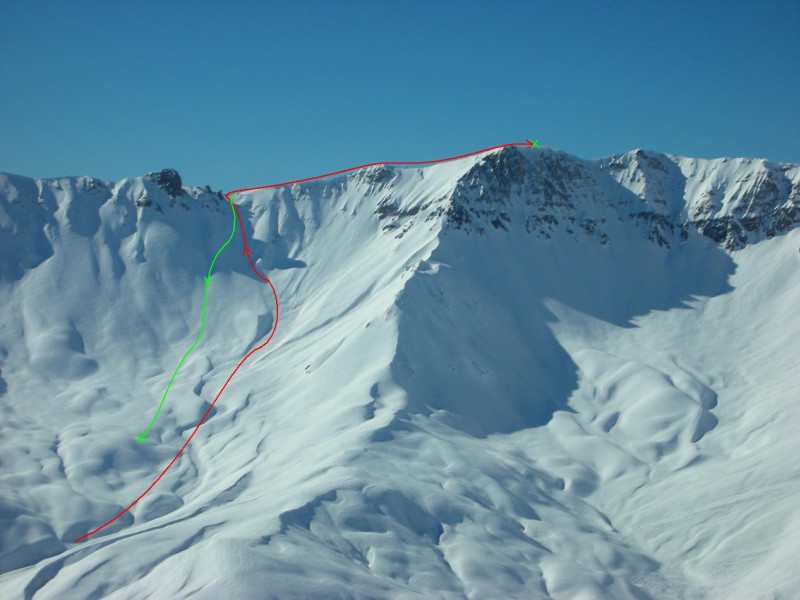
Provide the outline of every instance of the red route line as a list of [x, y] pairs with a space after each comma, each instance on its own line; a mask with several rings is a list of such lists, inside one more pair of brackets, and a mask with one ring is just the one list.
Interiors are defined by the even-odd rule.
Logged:
[[246, 255], [251, 268], [259, 278], [266, 282], [270, 286], [275, 302], [275, 317], [272, 329], [267, 339], [260, 345], [254, 348], [243, 357], [230, 374], [212, 402], [189, 436], [173, 458], [157, 477], [135, 500], [113, 517], [101, 525], [81, 536], [74, 539], [73, 542], [79, 542], [95, 534], [114, 522], [134, 507], [147, 494], [151, 491], [178, 459], [207, 418], [216, 403], [234, 376], [247, 360], [258, 351], [262, 349], [270, 342], [274, 335], [278, 324], [279, 306], [277, 293], [272, 282], [258, 271], [252, 261], [251, 255], [252, 251], [248, 248], [243, 224], [237, 206], [230, 201], [230, 192], [224, 196], [232, 203], [240, 224], [244, 247], [243, 255]]
[[243, 223], [237, 207], [230, 197], [232, 194], [284, 186], [323, 178], [373, 166], [386, 165], [422, 165], [446, 162], [475, 155], [510, 146], [523, 146], [532, 147], [532, 143], [528, 141], [503, 144], [452, 157], [425, 161], [379, 161], [311, 177], [285, 182], [230, 191], [225, 194], [226, 199], [232, 204], [239, 222], [244, 248], [242, 253], [247, 259], [252, 270], [259, 278], [270, 286], [275, 302], [275, 317], [272, 329], [264, 343], [250, 350], [239, 362], [230, 374], [200, 420], [184, 443], [169, 463], [146, 489], [131, 503], [112, 518], [90, 531], [74, 539], [73, 542], [79, 542], [97, 533], [114, 522], [128, 512], [152, 490], [176, 462], [202, 425], [206, 420], [214, 406], [237, 372], [252, 355], [267, 346], [274, 336], [278, 324], [279, 306], [278, 296], [275, 288], [271, 281], [257, 270], [252, 260], [252, 251], [248, 246]]
[[532, 147], [533, 143], [529, 141], [503, 144], [451, 157], [444, 158], [425, 161], [381, 161], [369, 163], [332, 172], [305, 178], [290, 181], [267, 185], [234, 190], [228, 193], [239, 193], [263, 189], [278, 187], [320, 179], [368, 167], [384, 165], [425, 165], [451, 161], [472, 156], [506, 147], [519, 146]]

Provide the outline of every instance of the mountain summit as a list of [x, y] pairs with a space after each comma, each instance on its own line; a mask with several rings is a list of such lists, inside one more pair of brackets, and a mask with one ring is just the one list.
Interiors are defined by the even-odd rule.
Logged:
[[[797, 589], [798, 477], [797, 401], [800, 286], [800, 167], [752, 159], [692, 159], [639, 150], [590, 162], [553, 149], [505, 149], [423, 168], [380, 166], [290, 186], [236, 193], [254, 265], [273, 281], [280, 299], [280, 320], [274, 340], [239, 371], [174, 467], [132, 511], [82, 544], [71, 542], [117, 513], [146, 489], [184, 442], [241, 357], [264, 341], [277, 316], [272, 294], [243, 259], [239, 235], [219, 257], [205, 298], [207, 265], [231, 231], [231, 210], [221, 192], [185, 186], [174, 169], [109, 183], [89, 176], [40, 180], [0, 174], [0, 596], [9, 597], [329, 598], [333, 597], [722, 598], [788, 594]], [[206, 331], [175, 380], [162, 413], [145, 443], [138, 443], [176, 366], [196, 336], [203, 309]]]

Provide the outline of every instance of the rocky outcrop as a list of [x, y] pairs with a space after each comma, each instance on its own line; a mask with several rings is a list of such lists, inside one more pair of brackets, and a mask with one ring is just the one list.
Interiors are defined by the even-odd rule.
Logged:
[[614, 219], [635, 226], [654, 244], [667, 248], [688, 240], [691, 231], [696, 231], [729, 250], [740, 249], [747, 244], [787, 232], [800, 224], [800, 167], [749, 159], [697, 160], [638, 150], [598, 161], [584, 161], [564, 153], [548, 149], [535, 153], [506, 148], [483, 158], [458, 181], [445, 212], [448, 228], [484, 235], [489, 229], [508, 231], [519, 224], [527, 233], [548, 240], [559, 231], [571, 236], [595, 238], [603, 245], [611, 239], [605, 225]]
[[167, 193], [172, 199], [184, 195], [181, 178], [178, 172], [174, 169], [166, 168], [157, 173], [148, 173], [145, 177], [153, 181]]

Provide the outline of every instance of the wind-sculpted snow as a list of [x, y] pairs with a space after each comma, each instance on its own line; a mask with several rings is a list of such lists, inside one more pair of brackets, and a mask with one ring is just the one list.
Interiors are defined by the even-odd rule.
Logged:
[[381, 598], [739, 598], [790, 595], [797, 589], [800, 475], [792, 459], [800, 449], [796, 433], [800, 286], [797, 167], [744, 159], [694, 160], [643, 151], [587, 162], [555, 150], [506, 150], [420, 169], [382, 166], [288, 187], [241, 193], [236, 198], [256, 266], [273, 280], [281, 300], [281, 323], [271, 344], [241, 370], [173, 469], [132, 512], [82, 544], [71, 541], [129, 504], [175, 454], [237, 362], [272, 330], [274, 301], [233, 244], [219, 256], [209, 293], [204, 338], [186, 361], [148, 443], [137, 443], [177, 362], [196, 333], [205, 272], [214, 251], [230, 235], [230, 210], [223, 196], [206, 188], [180, 188], [180, 176], [170, 171], [109, 183], [87, 177], [40, 180], [0, 175], [0, 596], [7, 598]]

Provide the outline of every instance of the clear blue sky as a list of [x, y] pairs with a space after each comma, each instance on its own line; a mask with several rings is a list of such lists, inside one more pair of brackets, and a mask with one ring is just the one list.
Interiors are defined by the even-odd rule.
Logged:
[[4, 1], [0, 2], [0, 170], [38, 177], [87, 174], [113, 180], [171, 166], [180, 170], [185, 183], [225, 190], [292, 179], [377, 160], [422, 160], [447, 156], [529, 137], [588, 159], [639, 147], [691, 156], [751, 156], [800, 163], [800, 0], [726, 1], [414, 1], [392, 2], [330, 0], [278, 2], [234, 1]]

